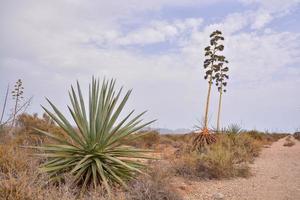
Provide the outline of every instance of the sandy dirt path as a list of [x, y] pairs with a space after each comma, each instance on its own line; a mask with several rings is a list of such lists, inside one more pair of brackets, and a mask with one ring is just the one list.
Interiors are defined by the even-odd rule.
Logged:
[[284, 138], [270, 145], [270, 148], [264, 148], [259, 156], [251, 166], [251, 171], [254, 175], [249, 178], [239, 178], [230, 180], [190, 182], [188, 183], [190, 189], [185, 196], [185, 200], [209, 200], [213, 199], [236, 200], [300, 200], [300, 142], [293, 139], [296, 144], [291, 147], [284, 147], [285, 138]]

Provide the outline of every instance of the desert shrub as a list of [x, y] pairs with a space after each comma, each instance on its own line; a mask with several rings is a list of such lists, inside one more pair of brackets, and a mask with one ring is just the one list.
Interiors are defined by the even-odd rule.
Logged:
[[250, 130], [252, 131], [244, 131], [243, 133], [248, 135], [254, 139], [255, 140], [262, 145], [268, 145], [272, 144], [272, 143], [277, 141], [282, 138], [287, 136], [287, 134], [283, 133], [277, 133], [261, 132], [254, 130]]
[[[89, 191], [90, 192], [80, 196], [80, 191], [69, 181], [62, 183], [52, 184], [48, 183], [49, 177], [39, 174], [37, 169], [39, 165], [35, 165], [28, 168], [23, 171], [19, 171], [15, 173], [0, 174], [0, 199], [11, 200], [54, 200], [58, 199], [65, 200], [83, 200], [87, 199], [102, 200], [111, 200], [111, 198], [108, 198], [107, 193], [101, 188], [97, 188]], [[117, 196], [113, 196], [113, 200], [122, 200]]]
[[28, 200], [35, 199], [32, 188], [33, 184], [36, 179], [32, 175], [33, 165], [37, 165], [35, 161], [29, 157], [28, 149], [21, 148], [18, 143], [18, 137], [13, 139], [7, 140], [5, 144], [0, 145], [0, 199], [15, 200], [24, 200], [22, 199]]
[[166, 144], [171, 146], [175, 148], [177, 148], [181, 150], [184, 148], [185, 148], [191, 144], [191, 142], [195, 136], [196, 135], [191, 133], [189, 134], [167, 134], [161, 135], [160, 144]]
[[49, 119], [47, 121], [45, 118], [47, 115], [44, 114], [44, 118], [39, 118], [37, 114], [36, 113], [32, 115], [25, 113], [23, 113], [17, 117], [17, 126], [21, 127], [23, 131], [29, 134], [33, 134], [38, 132], [33, 128], [37, 128], [41, 130], [48, 130], [51, 125], [55, 125], [53, 121]]
[[225, 132], [228, 134], [238, 134], [242, 132], [243, 132], [243, 131], [242, 127], [238, 124], [233, 124], [229, 125], [225, 130], [222, 131]]
[[136, 139], [128, 141], [126, 144], [132, 146], [136, 147], [137, 148], [155, 148], [156, 146], [160, 141], [160, 136], [158, 132], [156, 131], [143, 131], [136, 133], [134, 137], [138, 136]]
[[22, 176], [24, 177], [17, 176], [19, 177], [12, 176], [12, 174], [10, 174], [6, 177], [5, 177], [2, 175], [0, 182], [0, 199], [13, 200], [33, 200], [34, 198], [33, 193], [32, 195], [32, 190], [30, 191], [28, 187], [30, 187], [28, 184], [30, 180], [28, 176], [26, 176], [26, 174]]
[[32, 115], [25, 113], [23, 113], [17, 117], [17, 123], [16, 123], [18, 128], [16, 132], [16, 136], [19, 137], [19, 143], [23, 145], [38, 145], [44, 142], [48, 139], [42, 134], [39, 134], [41, 133], [35, 129], [38, 129], [44, 131], [49, 132], [55, 135], [63, 138], [67, 140], [67, 138], [64, 130], [56, 125], [52, 119], [45, 113], [44, 113], [42, 118], [38, 117], [37, 113]]
[[295, 132], [293, 136], [294, 136], [294, 138], [300, 141], [300, 132]]
[[217, 134], [217, 143], [207, 147], [205, 152], [201, 154], [194, 152], [185, 152], [180, 156], [172, 160], [175, 172], [177, 175], [189, 177], [208, 178], [208, 179], [215, 178], [228, 178], [238, 176], [244, 177], [249, 175], [249, 170], [248, 163], [252, 161], [254, 157], [258, 155], [261, 145], [254, 140], [253, 138], [246, 134], [234, 134], [234, 136], [226, 134]]
[[246, 150], [241, 150], [240, 147], [236, 147], [232, 146], [233, 145], [229, 143], [224, 145], [224, 143], [220, 142], [214, 145], [208, 150], [207, 154], [203, 156], [202, 160], [204, 161], [202, 165], [201, 164], [201, 168], [206, 168], [206, 170], [210, 175], [213, 178], [227, 178], [236, 176], [240, 176], [244, 177], [244, 176], [248, 175], [248, 167], [243, 163], [247, 161], [240, 158], [244, 155], [247, 155]]
[[19, 171], [24, 171], [24, 169], [28, 168], [28, 157], [26, 153], [26, 149], [16, 146], [17, 143], [10, 141], [9, 143], [0, 145], [0, 172], [3, 173], [16, 173]]
[[[174, 172], [177, 175], [190, 178], [192, 177], [199, 176], [197, 173], [197, 167], [199, 163], [199, 154], [196, 152], [185, 152], [176, 157], [175, 159], [171, 160]], [[198, 172], [201, 173], [201, 171]]]
[[289, 134], [285, 133], [272, 133], [270, 134], [265, 134], [267, 141], [272, 142], [270, 143], [274, 142], [278, 141], [278, 140], [287, 136]]
[[261, 149], [261, 143], [257, 141], [247, 134], [246, 134], [243, 133], [238, 135], [233, 138], [231, 138], [232, 141], [231, 148], [237, 163], [246, 162], [252, 162], [254, 158], [258, 156]]
[[163, 137], [168, 138], [175, 142], [179, 142], [190, 143], [194, 135], [195, 134], [166, 134], [164, 135], [163, 136]]
[[0, 128], [0, 144], [4, 144], [8, 142], [6, 141], [10, 141], [11, 139], [10, 135], [8, 133], [10, 129], [6, 126], [5, 125], [1, 125], [3, 126]]
[[162, 145], [176, 147], [180, 146], [180, 143], [178, 143], [169, 138], [164, 136], [165, 135], [161, 135], [160, 138], [160, 142], [158, 142]]
[[264, 134], [263, 133], [256, 130], [252, 130], [245, 132], [254, 139], [257, 140], [262, 141], [264, 138]]
[[152, 164], [152, 167], [148, 171], [148, 175], [143, 175], [139, 177], [135, 180], [130, 183], [129, 188], [126, 194], [126, 199], [129, 200], [159, 200], [157, 199], [166, 200], [180, 200], [182, 199], [178, 193], [175, 189], [170, 183], [172, 173], [170, 168], [166, 164], [162, 165], [159, 160], [156, 164]]
[[283, 145], [283, 146], [290, 147], [296, 144], [295, 143], [295, 142], [291, 140], [291, 136], [288, 136], [285, 140], [285, 141]]
[[128, 185], [127, 191], [119, 187], [113, 187], [111, 192], [117, 194], [109, 198], [106, 191], [103, 187], [91, 188], [84, 194], [80, 195], [80, 189], [73, 184], [73, 180], [71, 175], [64, 176], [62, 179], [64, 181], [53, 184], [49, 182], [49, 176], [45, 174], [40, 174], [38, 169], [40, 161], [43, 161], [35, 157], [31, 157], [32, 153], [30, 149], [25, 149], [20, 147], [17, 141], [19, 140], [17, 136], [4, 145], [0, 145], [0, 199], [13, 200], [56, 200], [58, 197], [62, 200], [84, 200], [88, 199], [93, 200], [131, 200], [133, 199], [138, 200], [147, 199], [151, 200], [162, 199], [177, 200], [181, 199], [171, 184], [172, 170], [167, 163], [161, 163], [164, 161], [153, 161], [150, 163], [151, 167], [146, 172], [150, 175], [141, 175], [136, 179], [131, 181]]
[[[49, 176], [39, 173], [38, 167], [42, 160], [32, 156], [33, 152], [29, 149], [20, 147], [18, 140], [19, 135], [6, 141], [6, 144], [0, 144], [0, 199], [11, 200], [56, 200], [58, 197], [62, 200], [86, 200], [84, 199], [110, 200], [102, 187], [92, 189], [81, 197], [79, 189], [72, 184], [72, 176], [63, 176], [63, 182], [57, 182], [54, 184], [50, 184], [49, 180]], [[115, 200], [121, 200], [117, 196], [113, 196]]]
[[0, 139], [5, 132], [5, 126], [1, 124], [0, 125]]

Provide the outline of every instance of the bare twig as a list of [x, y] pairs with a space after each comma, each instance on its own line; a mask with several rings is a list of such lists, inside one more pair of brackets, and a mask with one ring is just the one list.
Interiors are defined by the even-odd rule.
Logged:
[[[16, 112], [18, 115], [22, 110], [22, 113], [24, 113], [30, 104], [33, 98], [33, 96], [32, 96], [18, 108]], [[13, 116], [10, 116], [2, 125], [8, 124], [13, 118]]]
[[8, 83], [6, 93], [4, 101], [4, 104], [2, 110], [0, 121], [0, 125], [2, 125], [2, 121], [4, 116], [5, 111], [7, 102], [9, 90], [9, 85]]

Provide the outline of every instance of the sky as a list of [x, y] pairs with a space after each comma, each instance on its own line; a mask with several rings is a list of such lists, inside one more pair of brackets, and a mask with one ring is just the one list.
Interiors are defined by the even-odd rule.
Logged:
[[[236, 123], [247, 129], [253, 129], [275, 131], [293, 131], [300, 127], [300, 0], [294, 0], [133, 0], [122, 1], [112, 0], [108, 1], [100, 0], [0, 0], [0, 106], [2, 106], [7, 83], [12, 87], [17, 79], [22, 78], [25, 89], [24, 93], [27, 98], [34, 96], [31, 105], [27, 111], [31, 113], [42, 113], [41, 105], [49, 107], [45, 99], [46, 96], [63, 111], [67, 112], [66, 105], [70, 104], [67, 92], [77, 79], [86, 90], [93, 75], [101, 79], [104, 77], [117, 79], [117, 85], [134, 89], [124, 113], [133, 108], [138, 112], [148, 110], [144, 120], [158, 119], [152, 127], [171, 128], [193, 128], [203, 116], [208, 84], [203, 78], [204, 49], [209, 43], [209, 34], [217, 29], [223, 32], [225, 39], [224, 43], [225, 47], [224, 54], [229, 61], [229, 79], [226, 93], [223, 97], [223, 105], [221, 123], [223, 127]], [[215, 86], [212, 91], [212, 99], [209, 112], [209, 125], [215, 127], [217, 114], [218, 94]]]

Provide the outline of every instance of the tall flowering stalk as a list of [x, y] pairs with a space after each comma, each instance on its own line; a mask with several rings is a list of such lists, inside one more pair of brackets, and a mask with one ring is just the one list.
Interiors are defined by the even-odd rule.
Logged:
[[204, 62], [205, 75], [203, 79], [208, 80], [208, 90], [205, 109], [204, 122], [204, 127], [197, 133], [199, 133], [196, 137], [193, 142], [193, 148], [199, 150], [204, 146], [216, 142], [216, 138], [212, 135], [208, 128], [208, 118], [210, 98], [212, 85], [217, 77], [218, 72], [219, 73], [223, 63], [225, 59], [225, 57], [218, 54], [224, 49], [224, 45], [220, 44], [221, 43], [219, 42], [224, 40], [224, 38], [221, 31], [215, 30], [210, 36], [210, 45], [208, 46], [204, 49], [206, 58]]

